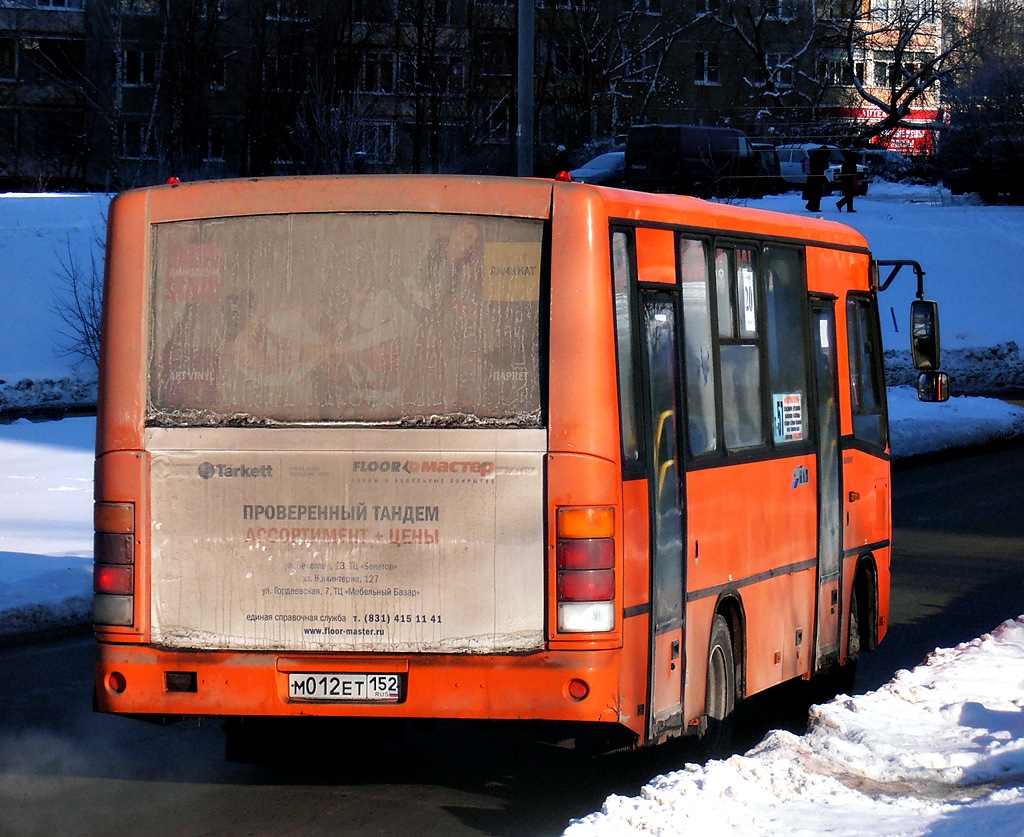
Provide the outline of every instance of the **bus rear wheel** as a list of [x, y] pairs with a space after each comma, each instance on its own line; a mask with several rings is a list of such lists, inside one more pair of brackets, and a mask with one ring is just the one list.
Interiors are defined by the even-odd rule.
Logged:
[[736, 704], [736, 672], [731, 633], [725, 618], [718, 614], [713, 621], [709, 646], [706, 699], [705, 725], [700, 739], [701, 751], [707, 758], [726, 754], [731, 746]]

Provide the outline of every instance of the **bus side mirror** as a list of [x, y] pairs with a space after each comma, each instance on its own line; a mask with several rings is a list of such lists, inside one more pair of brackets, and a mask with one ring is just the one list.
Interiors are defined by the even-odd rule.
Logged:
[[949, 382], [947, 373], [934, 371], [922, 371], [918, 377], [917, 389], [920, 401], [934, 403], [947, 401], [949, 397]]
[[914, 365], [916, 369], [933, 371], [939, 369], [939, 331], [938, 306], [936, 302], [917, 299], [911, 303], [911, 345]]

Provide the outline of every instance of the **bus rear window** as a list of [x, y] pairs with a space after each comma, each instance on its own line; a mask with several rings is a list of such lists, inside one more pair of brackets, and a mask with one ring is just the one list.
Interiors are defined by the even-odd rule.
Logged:
[[153, 233], [148, 423], [162, 426], [303, 423], [389, 423], [407, 426], [541, 426], [539, 311], [543, 222], [531, 220], [476, 216], [336, 213], [235, 217], [158, 224]]

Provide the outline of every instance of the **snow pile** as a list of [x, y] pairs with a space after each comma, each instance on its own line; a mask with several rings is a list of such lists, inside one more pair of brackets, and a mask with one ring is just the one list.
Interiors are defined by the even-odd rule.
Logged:
[[88, 623], [91, 606], [92, 542], [92, 503], [95, 418], [80, 418], [38, 423], [22, 420], [10, 425], [0, 425], [0, 611], [0, 638]]
[[572, 823], [564, 837], [619, 837], [623, 835], [679, 835], [708, 833], [758, 837], [769, 834], [806, 835], [958, 835], [976, 833], [1019, 837], [1024, 834], [1024, 643], [1024, 619], [1005, 622], [990, 634], [948, 650], [938, 650], [913, 671], [901, 671], [885, 688], [857, 697], [842, 696], [812, 710], [808, 732], [803, 737], [776, 731], [746, 755], [692, 766], [651, 780], [634, 799], [611, 795], [599, 812]]
[[915, 388], [903, 386], [888, 388], [888, 400], [890, 424], [890, 445], [893, 458], [897, 460], [925, 454], [987, 445], [1007, 441], [1024, 436], [1024, 408], [1008, 404], [998, 399], [977, 397], [953, 397], [947, 402], [940, 404], [920, 402]]

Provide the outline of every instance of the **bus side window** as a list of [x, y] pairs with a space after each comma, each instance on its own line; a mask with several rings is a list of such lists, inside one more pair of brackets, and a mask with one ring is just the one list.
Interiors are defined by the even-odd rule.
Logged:
[[706, 242], [684, 238], [679, 239], [679, 259], [684, 310], [684, 353], [689, 441], [691, 453], [699, 454], [717, 450], [718, 444], [715, 391], [716, 387], [714, 357], [711, 294]]
[[720, 348], [724, 430], [724, 439], [727, 449], [733, 450], [761, 445], [764, 441], [761, 386], [760, 334], [754, 250], [748, 247], [718, 247], [715, 259]]
[[808, 430], [807, 417], [807, 360], [805, 352], [793, 348], [807, 345], [804, 321], [804, 310], [807, 291], [800, 251], [792, 248], [769, 246], [764, 249], [763, 262], [766, 282], [767, 351], [773, 432], [773, 440], [776, 445], [807, 440]]
[[635, 273], [635, 251], [631, 234], [624, 230], [613, 228], [611, 238], [612, 271], [618, 365], [620, 416], [622, 441], [623, 467], [639, 465], [639, 451], [634, 380], [634, 344], [631, 290]]
[[850, 369], [851, 400], [854, 436], [859, 440], [882, 447], [887, 445], [887, 425], [885, 411], [886, 407], [880, 329], [872, 297], [852, 294], [847, 299], [847, 320]]

